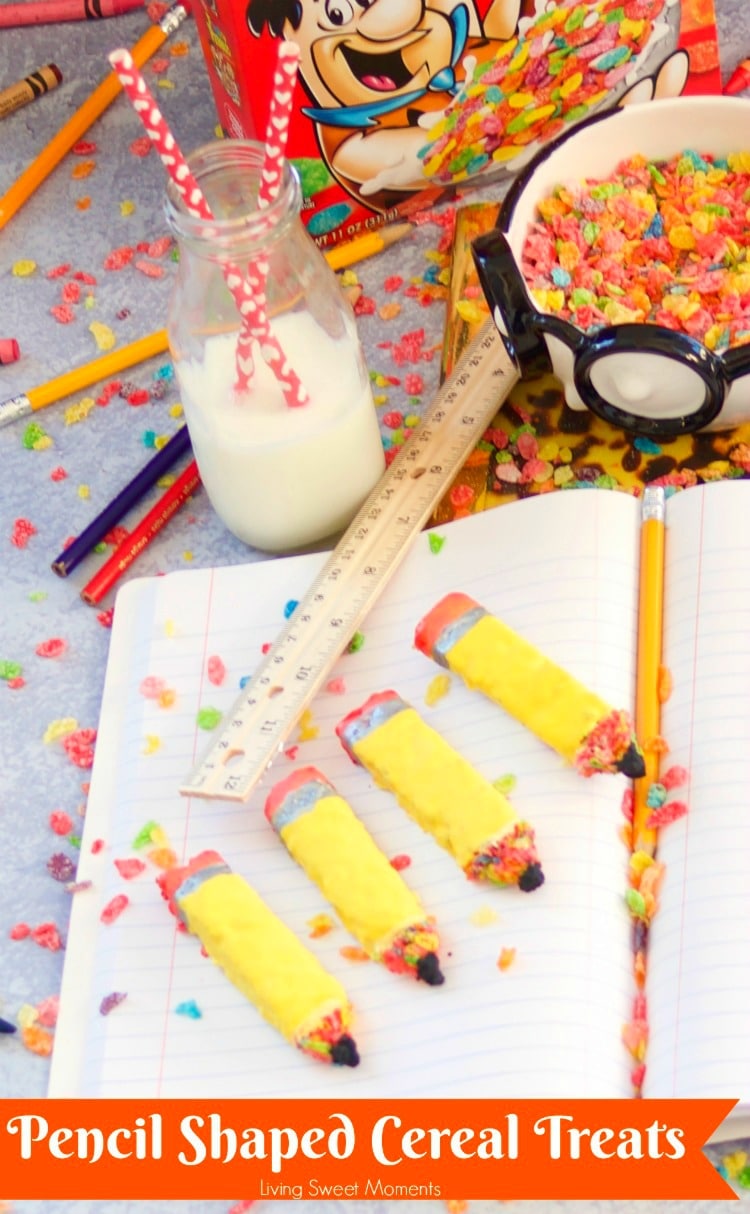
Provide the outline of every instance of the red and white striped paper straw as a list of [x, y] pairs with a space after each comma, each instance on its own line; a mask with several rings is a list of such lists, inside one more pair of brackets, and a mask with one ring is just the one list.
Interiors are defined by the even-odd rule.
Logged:
[[[266, 209], [277, 197], [282, 179], [292, 108], [293, 96], [300, 54], [298, 46], [294, 43], [285, 41], [280, 44], [273, 80], [271, 102], [265, 138], [264, 153], [258, 196], [259, 209]], [[251, 350], [253, 338], [259, 339], [257, 326], [253, 317], [249, 316], [243, 320], [238, 340], [238, 352]], [[269, 270], [268, 261], [260, 256], [257, 261], [257, 273], [262, 285], [267, 282]], [[263, 306], [265, 309], [265, 295], [263, 291]]]
[[259, 193], [259, 205], [262, 209], [275, 200], [280, 187], [289, 132], [294, 91], [300, 54], [297, 44], [284, 40], [280, 45], [274, 74], [269, 115], [265, 137], [264, 156]]
[[[253, 374], [252, 339], [259, 340], [263, 357], [275, 374], [288, 405], [294, 407], [307, 403], [307, 394], [271, 330], [266, 311], [265, 278], [251, 268], [246, 276], [233, 264], [224, 266], [225, 281], [234, 298], [243, 321], [238, 340], [237, 359], [237, 390], [248, 389]], [[213, 214], [173, 135], [129, 52], [122, 47], [110, 53], [108, 58], [122, 85], [124, 91], [131, 101], [185, 205], [190, 214], [204, 220], [212, 220]]]

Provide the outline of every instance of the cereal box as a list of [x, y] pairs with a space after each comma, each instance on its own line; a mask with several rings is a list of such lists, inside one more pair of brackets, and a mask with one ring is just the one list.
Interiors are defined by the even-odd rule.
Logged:
[[695, 75], [690, 61], [702, 45], [694, 33], [714, 23], [710, 0], [527, 0], [196, 0], [195, 12], [221, 124], [228, 136], [263, 139], [279, 39], [291, 39], [300, 47], [300, 65], [287, 153], [300, 174], [304, 197], [303, 217], [312, 236], [320, 245], [331, 245], [399, 216], [454, 188], [514, 174], [544, 142], [602, 107], [681, 93]]

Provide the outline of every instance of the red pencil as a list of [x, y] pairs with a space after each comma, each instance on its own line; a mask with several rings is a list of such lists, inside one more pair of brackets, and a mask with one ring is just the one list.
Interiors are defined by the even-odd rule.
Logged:
[[196, 462], [192, 461], [130, 534], [115, 550], [111, 556], [81, 591], [82, 600], [91, 605], [97, 605], [140, 554], [149, 544], [201, 484]]
[[84, 20], [91, 20], [122, 15], [135, 9], [144, 7], [145, 0], [39, 0], [33, 3], [13, 3], [0, 5], [0, 28]]

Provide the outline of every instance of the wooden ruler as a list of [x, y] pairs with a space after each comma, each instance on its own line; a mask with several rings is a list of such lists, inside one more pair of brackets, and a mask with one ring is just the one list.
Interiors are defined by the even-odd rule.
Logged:
[[468, 348], [428, 412], [356, 516], [303, 599], [299, 602], [287, 625], [245, 687], [222, 724], [220, 735], [179, 789], [183, 795], [243, 802], [281, 749], [302, 712], [308, 706], [436, 506], [518, 378], [518, 373], [492, 321], [488, 321]]

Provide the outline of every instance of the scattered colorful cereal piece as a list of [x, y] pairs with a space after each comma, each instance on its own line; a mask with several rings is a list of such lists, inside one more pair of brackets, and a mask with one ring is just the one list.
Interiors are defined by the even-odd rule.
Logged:
[[363, 633], [357, 630], [348, 645], [346, 652], [351, 653], [355, 653], [362, 649], [365, 643], [365, 637]]
[[208, 706], [199, 710], [197, 714], [196, 720], [198, 727], [204, 730], [210, 730], [215, 729], [220, 722], [223, 715], [220, 709]]
[[172, 848], [165, 846], [161, 846], [152, 849], [147, 852], [147, 857], [155, 867], [165, 870], [172, 868], [177, 864], [177, 856]]
[[315, 915], [312, 919], [307, 921], [307, 925], [310, 929], [309, 936], [314, 939], [321, 937], [331, 932], [335, 926], [334, 922], [330, 915], [323, 913]]
[[54, 1042], [54, 1038], [52, 1034], [35, 1025], [21, 1029], [21, 1038], [25, 1046], [30, 1052], [43, 1057], [50, 1057]]
[[102, 999], [99, 1006], [99, 1011], [102, 1016], [106, 1016], [124, 1001], [127, 997], [126, 993], [120, 992], [111, 992]]
[[[50, 438], [40, 424], [36, 422], [31, 422], [25, 428], [22, 437], [22, 444], [25, 449], [30, 450], [39, 450], [44, 449], [43, 443]], [[50, 446], [51, 440], [45, 445]]]
[[50, 308], [50, 313], [57, 322], [61, 324], [70, 324], [75, 321], [76, 315], [72, 307], [66, 304], [55, 305]]
[[129, 898], [124, 894], [118, 894], [113, 897], [103, 908], [100, 914], [100, 920], [106, 924], [111, 924], [119, 917], [129, 904]]
[[63, 638], [51, 638], [46, 641], [40, 643], [35, 647], [35, 652], [38, 656], [48, 658], [56, 658], [60, 656], [66, 651], [67, 644]]
[[336, 677], [329, 680], [325, 685], [325, 689], [328, 693], [337, 695], [345, 693], [346, 689], [345, 680], [340, 677]]
[[33, 523], [29, 520], [24, 518], [17, 518], [14, 522], [13, 528], [10, 539], [13, 546], [22, 549], [27, 547], [30, 538], [37, 534], [37, 530]]
[[75, 765], [82, 768], [89, 768], [93, 766], [94, 752], [94, 746], [97, 735], [96, 729], [75, 729], [62, 739], [62, 746], [70, 761]]
[[158, 700], [160, 696], [167, 686], [165, 680], [156, 676], [146, 676], [139, 685], [139, 692], [144, 698]]
[[668, 791], [686, 784], [689, 778], [689, 774], [686, 768], [678, 765], [673, 765], [664, 773], [660, 777], [661, 782]]
[[78, 728], [78, 723], [76, 719], [71, 717], [54, 719], [47, 727], [42, 739], [45, 744], [50, 744], [74, 733]]
[[194, 1000], [186, 1000], [178, 1004], [175, 1009], [176, 1014], [185, 1016], [190, 1019], [196, 1020], [202, 1018], [202, 1013]]
[[215, 654], [209, 657], [207, 665], [207, 676], [211, 684], [215, 686], [221, 686], [226, 678], [226, 668], [221, 658]]
[[445, 674], [440, 674], [433, 677], [428, 686], [425, 695], [425, 704], [431, 707], [433, 706], [448, 694], [451, 686], [451, 677]]
[[55, 924], [51, 922], [45, 922], [31, 929], [30, 936], [33, 941], [41, 947], [53, 952], [58, 951], [62, 948], [62, 940]]
[[140, 158], [144, 158], [150, 154], [152, 144], [148, 134], [137, 138], [130, 143], [129, 150], [132, 154]]
[[89, 330], [92, 334], [95, 340], [98, 349], [105, 352], [113, 349], [116, 344], [116, 338], [114, 333], [110, 327], [98, 321], [92, 321], [89, 326]]
[[13, 264], [12, 273], [15, 277], [26, 277], [31, 275], [36, 271], [37, 265], [35, 261], [28, 259], [20, 259]]
[[653, 810], [649, 815], [646, 821], [646, 826], [651, 829], [660, 828], [676, 821], [685, 816], [688, 811], [688, 807], [686, 803], [678, 801], [670, 801]]
[[313, 740], [319, 736], [319, 728], [313, 724], [313, 716], [311, 710], [307, 709], [301, 714], [298, 725], [298, 738], [299, 742], [303, 742]]
[[340, 947], [339, 953], [344, 958], [356, 962], [364, 962], [370, 960], [369, 954], [362, 948], [358, 946], [347, 946]]
[[74, 863], [68, 856], [63, 853], [55, 853], [48, 859], [46, 867], [49, 874], [56, 880], [62, 882], [68, 882], [74, 877], [76, 870]]
[[391, 866], [397, 871], [402, 871], [411, 866], [412, 861], [410, 856], [406, 854], [398, 854], [390, 859]]
[[68, 835], [72, 829], [73, 823], [69, 815], [62, 811], [58, 810], [52, 812], [49, 817], [49, 824], [54, 833], [63, 836]]
[[481, 906], [471, 913], [470, 920], [475, 926], [488, 926], [498, 921], [498, 914], [493, 908], [486, 906]]
[[95, 407], [96, 403], [95, 398], [88, 396], [82, 398], [78, 401], [66, 407], [63, 413], [63, 419], [66, 426], [71, 426], [79, 423], [84, 420]]
[[22, 666], [18, 663], [8, 660], [0, 660], [0, 679], [9, 681], [14, 680], [20, 677], [22, 673]]
[[428, 542], [430, 550], [433, 554], [439, 554], [441, 551], [445, 543], [446, 537], [433, 532], [428, 532]]
[[38, 1023], [46, 1027], [51, 1028], [55, 1027], [57, 1020], [59, 1008], [59, 996], [55, 995], [51, 995], [40, 1002], [37, 1006], [36, 1010]]
[[114, 864], [121, 877], [126, 880], [131, 880], [135, 878], [145, 871], [147, 866], [143, 861], [137, 858], [126, 858], [124, 859], [115, 859]]
[[517, 950], [513, 947], [503, 947], [500, 952], [497, 962], [497, 968], [502, 972], [506, 971], [511, 967], [515, 960]]

